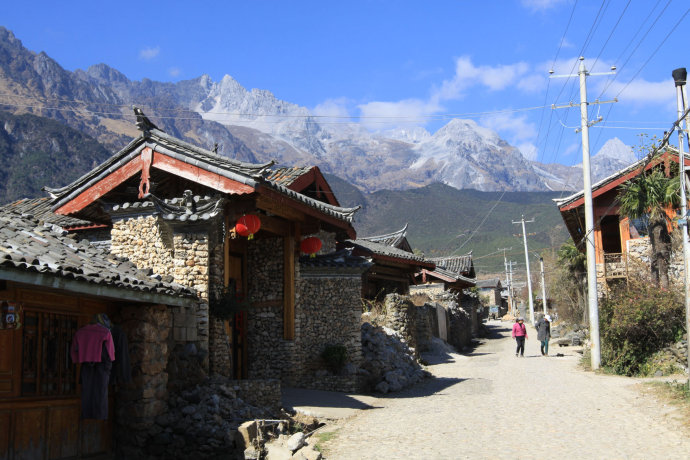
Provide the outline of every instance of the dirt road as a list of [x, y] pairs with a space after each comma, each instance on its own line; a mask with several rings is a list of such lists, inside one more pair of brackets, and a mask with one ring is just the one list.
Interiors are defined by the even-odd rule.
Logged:
[[690, 459], [690, 435], [672, 415], [673, 410], [650, 397], [641, 397], [637, 380], [614, 376], [598, 375], [578, 369], [579, 355], [571, 348], [552, 347], [552, 354], [563, 353], [563, 357], [541, 357], [534, 329], [530, 333], [524, 358], [516, 358], [508, 323], [490, 322], [491, 337], [471, 353], [439, 356], [429, 368], [436, 378], [390, 397], [379, 399], [375, 408], [359, 412], [355, 417], [340, 422], [333, 440], [326, 444], [329, 459], [513, 459], [548, 458], [571, 459], [595, 458], [616, 459]]

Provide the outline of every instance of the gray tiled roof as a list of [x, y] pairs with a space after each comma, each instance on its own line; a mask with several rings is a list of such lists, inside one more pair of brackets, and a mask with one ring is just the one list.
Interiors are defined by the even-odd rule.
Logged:
[[466, 275], [470, 274], [473, 276], [474, 271], [472, 261], [472, 256], [470, 252], [469, 254], [460, 256], [454, 256], [434, 258], [428, 259], [436, 263], [437, 268], [443, 269], [449, 272], [460, 275]]
[[273, 168], [265, 178], [269, 181], [284, 185], [288, 187], [303, 175], [309, 173], [313, 167], [296, 167], [285, 167]]
[[433, 266], [433, 263], [422, 257], [395, 247], [375, 242], [370, 241], [366, 239], [357, 239], [355, 240], [346, 240], [346, 243], [354, 246], [372, 254], [396, 258], [405, 260], [426, 266]]
[[147, 298], [151, 299], [151, 294], [165, 303], [171, 299], [195, 298], [194, 291], [186, 287], [173, 283], [171, 277], [165, 278], [154, 276], [152, 272], [137, 269], [134, 264], [122, 258], [115, 257], [108, 252], [91, 245], [86, 240], [79, 242], [57, 226], [46, 223], [41, 223], [33, 217], [23, 216], [17, 211], [5, 209], [0, 212], [0, 277], [11, 279], [10, 273], [37, 274], [46, 275], [66, 280], [79, 282], [80, 285], [113, 288], [118, 291], [128, 291], [140, 295], [148, 294]]
[[53, 200], [47, 197], [30, 199], [24, 198], [0, 207], [0, 211], [9, 210], [13, 210], [20, 214], [33, 217], [41, 221], [57, 225], [64, 228], [86, 226], [94, 225], [92, 222], [72, 217], [56, 214], [52, 212]]
[[500, 282], [499, 278], [492, 278], [490, 279], [478, 280], [476, 283], [476, 287], [479, 288], [496, 288], [499, 286]]
[[400, 245], [406, 237], [407, 228], [409, 227], [407, 223], [403, 228], [395, 232], [387, 234], [375, 236], [365, 237], [361, 237], [357, 240], [366, 240], [372, 242], [394, 247], [399, 247]]
[[355, 214], [361, 207], [360, 205], [352, 208], [347, 208], [336, 206], [316, 200], [307, 196], [292, 190], [285, 186], [274, 182], [264, 182], [263, 185], [271, 188], [279, 192], [320, 211], [321, 212], [330, 216], [346, 222], [351, 223]]
[[352, 249], [344, 249], [326, 254], [318, 255], [314, 257], [306, 256], [299, 257], [300, 267], [305, 268], [352, 268], [364, 271], [373, 265], [370, 259], [363, 257], [352, 255]]
[[144, 148], [148, 147], [169, 156], [186, 164], [190, 164], [221, 176], [249, 186], [256, 190], [262, 187], [267, 187], [332, 217], [350, 223], [360, 206], [353, 208], [344, 208], [324, 203], [292, 190], [277, 181], [266, 180], [266, 176], [272, 174], [271, 166], [275, 163], [252, 164], [231, 159], [173, 137], [157, 128], [138, 110], [137, 117], [147, 121], [136, 124], [143, 130], [141, 135], [133, 140], [128, 145], [99, 166], [65, 187], [57, 188], [43, 187], [54, 198], [52, 210], [57, 209], [138, 156]]

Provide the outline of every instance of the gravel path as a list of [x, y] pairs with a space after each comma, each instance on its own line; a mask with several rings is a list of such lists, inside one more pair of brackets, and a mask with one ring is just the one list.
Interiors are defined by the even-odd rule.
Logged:
[[690, 435], [673, 416], [673, 410], [650, 397], [642, 397], [634, 379], [596, 374], [578, 369], [579, 355], [571, 348], [552, 347], [551, 354], [564, 353], [564, 357], [541, 357], [534, 329], [530, 331], [524, 358], [516, 358], [508, 323], [489, 322], [492, 336], [469, 355], [452, 354], [440, 357], [429, 368], [436, 378], [390, 397], [378, 399], [375, 409], [362, 411], [352, 418], [338, 423], [336, 437], [326, 445], [329, 460], [350, 459], [454, 459], [458, 458], [521, 459], [533, 458], [690, 459]]

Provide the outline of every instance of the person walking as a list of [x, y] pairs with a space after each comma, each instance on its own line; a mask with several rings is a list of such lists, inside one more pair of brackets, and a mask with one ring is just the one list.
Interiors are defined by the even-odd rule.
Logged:
[[517, 345], [516, 352], [516, 358], [518, 355], [524, 357], [524, 349], [525, 341], [528, 337], [525, 324], [524, 326], [524, 318], [519, 317], [517, 321], [514, 325], [512, 329], [512, 336], [516, 341]]
[[551, 318], [549, 315], [545, 315], [544, 317], [540, 319], [536, 326], [538, 335], [536, 336], [540, 342], [542, 356], [548, 356], [548, 349], [550, 337], [550, 328]]

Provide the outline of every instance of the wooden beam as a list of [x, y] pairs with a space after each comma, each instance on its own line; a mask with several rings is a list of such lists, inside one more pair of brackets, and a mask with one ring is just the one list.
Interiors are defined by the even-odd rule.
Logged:
[[133, 176], [142, 169], [142, 163], [140, 157], [137, 156], [81, 193], [76, 197], [66, 203], [54, 212], [58, 214], [67, 215], [80, 211]]
[[284, 265], [284, 271], [283, 280], [284, 284], [283, 293], [283, 310], [284, 340], [294, 340], [295, 336], [295, 246], [294, 231], [291, 227], [289, 234], [283, 237]]
[[254, 187], [242, 183], [203, 169], [199, 167], [176, 159], [156, 151], [154, 151], [154, 155], [152, 167], [184, 178], [219, 191], [230, 194], [249, 194], [255, 191]]
[[281, 218], [263, 215], [260, 215], [261, 225], [261, 230], [262, 230], [281, 236], [289, 235], [291, 230], [291, 223]]
[[265, 196], [258, 196], [256, 204], [257, 208], [261, 209], [272, 214], [279, 216], [291, 221], [296, 221], [303, 222], [307, 217], [302, 213], [292, 208], [281, 203], [283, 200], [277, 201]]

